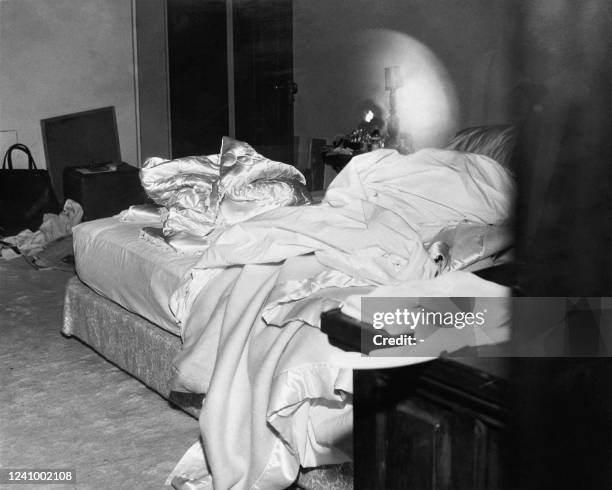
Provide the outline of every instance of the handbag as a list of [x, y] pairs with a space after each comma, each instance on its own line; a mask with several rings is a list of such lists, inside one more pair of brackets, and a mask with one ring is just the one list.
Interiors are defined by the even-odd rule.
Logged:
[[[0, 174], [0, 235], [9, 236], [27, 228], [34, 231], [40, 227], [45, 213], [57, 213], [59, 209], [59, 204], [52, 187], [48, 171], [37, 168], [29, 148], [23, 144], [18, 143], [11, 146], [5, 153]], [[12, 155], [14, 151], [20, 151], [26, 154], [28, 161], [28, 169], [13, 169]]]

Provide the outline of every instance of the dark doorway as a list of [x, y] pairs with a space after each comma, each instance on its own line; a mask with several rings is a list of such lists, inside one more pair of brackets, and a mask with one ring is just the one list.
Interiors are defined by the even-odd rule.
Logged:
[[233, 9], [236, 138], [246, 141], [260, 153], [272, 159], [293, 164], [293, 99], [296, 89], [293, 79], [292, 5], [291, 0], [235, 0]]
[[226, 2], [222, 0], [167, 0], [171, 125], [172, 156], [176, 158], [189, 155], [199, 155], [219, 152], [221, 137], [228, 133], [228, 99], [226, 9]]

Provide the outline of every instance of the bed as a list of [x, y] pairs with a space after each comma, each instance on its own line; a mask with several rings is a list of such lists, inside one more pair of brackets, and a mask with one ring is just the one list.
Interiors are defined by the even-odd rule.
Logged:
[[[270, 405], [249, 410], [266, 414], [261, 420], [250, 421], [249, 438], [257, 454], [257, 443], [269, 448], [264, 461], [247, 461], [246, 468], [236, 467], [235, 474], [244, 474], [234, 484], [273, 488], [291, 485], [302, 465], [296, 485], [306, 488], [346, 488], [351, 485], [350, 444], [327, 445], [328, 439], [339, 439], [338, 427], [346, 428], [350, 417], [351, 369], [364, 360], [361, 356], [339, 353], [316, 328], [303, 328], [304, 324], [317, 327], [320, 312], [338, 305], [350, 294], [371, 289], [373, 279], [382, 285], [381, 275], [398, 272], [381, 266], [380, 256], [357, 255], [357, 262], [346, 250], [364, 235], [364, 227], [354, 228], [355, 215], [343, 211], [336, 219], [330, 216], [356, 199], [355, 183], [372, 169], [372, 156], [366, 155], [343, 175], [327, 198], [333, 201], [325, 210], [314, 206], [279, 208], [228, 228], [204, 253], [171, 250], [161, 242], [144, 238], [143, 231], [151, 222], [112, 218], [81, 224], [74, 233], [77, 276], [67, 285], [63, 333], [78, 338], [164, 396], [196, 417], [200, 409], [203, 393], [209, 393], [209, 410], [216, 411], [216, 426], [203, 428], [217, 446], [208, 463], [216, 466], [216, 456], [238, 445], [243, 431], [211, 435], [223, 429], [219, 418], [225, 407], [261, 403], [259, 392], [243, 399], [240, 389], [218, 385], [222, 382], [257, 384], [264, 376], [267, 380], [258, 389], [268, 389]], [[431, 277], [445, 267], [485, 268], [495, 262], [507, 244], [507, 233], [498, 233], [488, 242], [489, 227], [472, 227], [469, 233], [452, 219], [454, 225], [435, 230], [423, 227], [429, 235], [429, 249], [417, 249], [411, 233], [402, 237], [393, 229], [394, 216], [368, 215], [372, 238], [366, 245], [379, 242], [381, 233], [400, 239], [394, 249], [424, 256], [421, 263], [402, 265], [416, 275], [429, 266]], [[317, 372], [316, 382], [311, 386], [308, 378], [320, 355], [339, 355], [344, 360]], [[433, 253], [431, 245], [452, 239], [465, 248], [460, 254]], [[246, 236], [264, 241], [255, 256], [240, 242]], [[257, 376], [240, 365], [245, 362], [257, 362]], [[497, 213], [500, 202], [510, 205], [509, 194], [487, 210]], [[287, 386], [307, 391], [298, 401]], [[231, 351], [238, 344], [244, 350], [230, 363]], [[240, 318], [228, 319], [236, 305], [240, 303]], [[270, 468], [269, 462], [275, 457], [288, 460]], [[314, 396], [308, 390], [330, 391], [328, 395]], [[496, 178], [508, 178], [504, 171], [496, 167]], [[303, 403], [304, 399], [322, 399], [326, 403]], [[234, 370], [223, 379], [213, 373]], [[335, 229], [349, 230], [346, 235], [330, 233]], [[375, 156], [391, 158], [390, 149]], [[478, 254], [468, 247], [478, 241]], [[317, 247], [325, 248], [324, 253], [312, 254]], [[223, 274], [210, 274], [212, 269], [223, 270]], [[202, 488], [211, 482], [201, 477]], [[282, 378], [285, 388], [275, 389]], [[383, 223], [384, 227], [377, 230], [372, 224]], [[297, 384], [290, 376], [299, 373]], [[235, 340], [244, 331], [245, 339]], [[221, 488], [231, 483], [215, 483]], [[249, 340], [257, 331], [256, 341]]]
[[[194, 261], [194, 257], [178, 258], [175, 254], [139, 240], [140, 225], [136, 223], [122, 223], [112, 217], [85, 224], [75, 238], [77, 250], [88, 250], [83, 254], [95, 260], [79, 259], [79, 275], [72, 278], [67, 285], [65, 297], [63, 334], [77, 338], [95, 350], [104, 357], [138, 379], [175, 405], [197, 418], [200, 411], [203, 395], [173, 391], [171, 384], [173, 361], [180, 352], [182, 345], [179, 330], [168, 314], [160, 314], [164, 296], [168, 299], [172, 290], [172, 285], [181, 279], [181, 271]], [[313, 471], [302, 471], [297, 486], [301, 488], [350, 488], [352, 481], [351, 464], [319, 468]], [[152, 280], [164, 285], [155, 300], [142, 303], [143, 298], [134, 297], [133, 291], [147, 291], [147, 287], [134, 287], [135, 283], [146, 284]], [[117, 287], [118, 284], [130, 285], [124, 288]], [[162, 265], [158, 270], [154, 265]]]

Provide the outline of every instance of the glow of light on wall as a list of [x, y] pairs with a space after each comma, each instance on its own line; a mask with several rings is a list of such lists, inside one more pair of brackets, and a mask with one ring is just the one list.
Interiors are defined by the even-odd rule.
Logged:
[[400, 133], [404, 132], [409, 134], [415, 149], [426, 147], [442, 147], [457, 129], [458, 113], [458, 103], [454, 85], [442, 63], [424, 44], [402, 33], [384, 29], [369, 29], [355, 35], [350, 41], [351, 50], [359, 56], [354, 56], [348, 71], [351, 75], [346, 88], [352, 94], [359, 94], [361, 101], [355, 101], [356, 106], [362, 107], [364, 99], [372, 101], [383, 111], [378, 116], [387, 119], [389, 108], [389, 92], [385, 90], [385, 67], [399, 65], [403, 78], [403, 86], [396, 91], [397, 111], [400, 121]]

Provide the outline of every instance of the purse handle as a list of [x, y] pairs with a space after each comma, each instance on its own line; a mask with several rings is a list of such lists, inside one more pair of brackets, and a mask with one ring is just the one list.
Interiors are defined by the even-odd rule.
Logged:
[[14, 150], [18, 150], [24, 152], [28, 158], [28, 170], [36, 170], [37, 168], [35, 162], [31, 153], [28, 147], [21, 143], [16, 143], [9, 147], [4, 156], [3, 160], [2, 169], [13, 170], [12, 153]]

